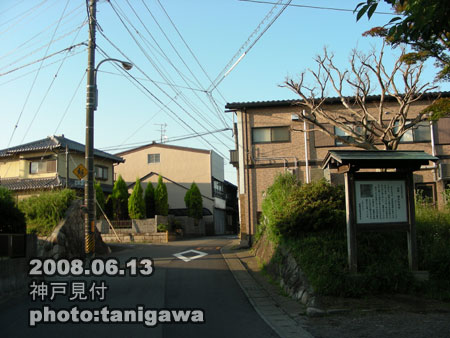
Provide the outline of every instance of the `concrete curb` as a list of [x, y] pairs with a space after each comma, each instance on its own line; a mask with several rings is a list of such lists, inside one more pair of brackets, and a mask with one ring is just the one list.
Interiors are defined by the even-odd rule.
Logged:
[[238, 242], [234, 241], [232, 243], [222, 248], [221, 253], [229, 268], [237, 282], [260, 317], [282, 338], [312, 338], [313, 336], [302, 327], [285, 312], [282, 308], [272, 297], [267, 290], [260, 286], [247, 270], [236, 253], [230, 248]]

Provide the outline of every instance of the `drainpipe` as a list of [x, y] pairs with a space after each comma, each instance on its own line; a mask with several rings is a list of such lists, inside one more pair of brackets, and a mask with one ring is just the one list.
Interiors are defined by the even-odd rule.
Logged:
[[[248, 226], [248, 244], [250, 248], [252, 245], [252, 241], [251, 234], [252, 236], [251, 225], [251, 216], [250, 211], [251, 213], [250, 202], [251, 193], [250, 188], [250, 173], [249, 175], [250, 168], [248, 167], [248, 163], [247, 164], [247, 171], [246, 169], [247, 175], [247, 204], [248, 210], [247, 214]], [[245, 163], [248, 162], [248, 153], [249, 146], [248, 131], [248, 114], [246, 113], [246, 109], [244, 108], [243, 112], [245, 115], [245, 129], [246, 135], [245, 139], [246, 145], [248, 147], [244, 147], [244, 150], [247, 149], [247, 153], [245, 154], [244, 161], [244, 170], [245, 168]]]
[[[306, 119], [303, 119], [303, 122], [304, 126], [303, 127], [304, 131], [304, 135], [305, 155], [305, 164], [306, 178], [306, 182], [307, 184], [310, 183], [309, 163], [308, 154], [308, 145], [307, 126]], [[303, 110], [302, 113], [303, 117], [306, 115], [305, 110]]]
[[[430, 133], [432, 152], [432, 156], [436, 156], [436, 150], [435, 143], [434, 130], [433, 125], [434, 127], [434, 122], [430, 120]], [[436, 183], [439, 179], [438, 171], [439, 169], [438, 165], [435, 161], [432, 168], [434, 169], [435, 181]]]

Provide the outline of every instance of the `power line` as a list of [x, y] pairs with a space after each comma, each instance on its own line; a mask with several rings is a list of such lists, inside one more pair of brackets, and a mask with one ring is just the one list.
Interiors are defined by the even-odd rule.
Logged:
[[[157, 25], [161, 32], [169, 43], [172, 48], [176, 54], [185, 66], [201, 88], [203, 88], [199, 80], [187, 64], [165, 32], [157, 20], [144, 1], [142, 1], [145, 7], [152, 18]], [[160, 5], [163, 10], [182, 40], [191, 52], [194, 57], [207, 77], [209, 80], [209, 77], [192, 52], [179, 32], [168, 14], [165, 10], [160, 3]], [[217, 111], [215, 112], [224, 125], [227, 126], [227, 124], [220, 112]], [[199, 100], [209, 109], [209, 107], [201, 98], [196, 95]], [[209, 110], [213, 113], [213, 110]], [[214, 109], [214, 104], [213, 107]]]
[[[38, 107], [26, 131], [21, 142], [22, 143], [23, 143], [29, 131], [35, 120], [35, 119], [39, 112], [53, 85], [54, 84], [57, 77], [69, 54], [70, 50], [68, 50], [65, 56], [61, 62], [50, 84], [47, 89], [47, 90]], [[83, 26], [80, 26], [77, 33], [74, 37], [72, 43], [73, 44], [77, 38], [80, 31]], [[70, 0], [68, 0], [66, 4], [66, 8], [63, 10], [65, 11]]]
[[[154, 94], [143, 84], [131, 74], [129, 72], [128, 74], [127, 80], [133, 79], [142, 89], [142, 90], [146, 92], [146, 96], [151, 97], [152, 101], [167, 111], [174, 121], [178, 122], [179, 121], [186, 127], [198, 135], [198, 132], [193, 129], [191, 125], [190, 125], [178, 116], [173, 110], [168, 107], [168, 104], [165, 104]], [[221, 155], [225, 157], [222, 153], [218, 150], [207, 140], [201, 136], [200, 136], [204, 142], [205, 142], [213, 149]], [[119, 52], [122, 56], [129, 60], [130, 60], [123, 52], [108, 39], [105, 35], [101, 33]], [[137, 69], [146, 76], [147, 76], [138, 66], [134, 63], [135, 68]], [[103, 52], [104, 57], [109, 57], [108, 53]], [[167, 93], [157, 86], [162, 92], [168, 96]], [[115, 66], [120, 69], [116, 64]], [[98, 44], [97, 47], [98, 49]]]
[[[240, 48], [238, 51], [224, 68], [219, 74], [208, 89], [208, 93], [209, 92], [213, 91], [223, 80], [237, 65], [247, 54], [273, 24], [284, 11], [288, 6], [292, 0], [288, 0], [288, 2], [284, 4], [281, 4], [283, 0], [279, 0], [272, 8], [269, 12], [259, 24], [249, 37]], [[253, 35], [254, 37], [262, 27], [265, 22], [272, 16], [275, 9], [279, 4], [284, 5], [280, 10], [275, 16], [256, 37], [252, 42]], [[244, 52], [241, 54], [242, 50]]]
[[[170, 138], [164, 141], [164, 143], [168, 143], [185, 140], [216, 133], [227, 131], [231, 130], [231, 128], [223, 128], [225, 129], [215, 130], [198, 134], [191, 134]], [[129, 149], [131, 147], [148, 144], [153, 142], [157, 140], [152, 140], [150, 141], [144, 141], [127, 144], [122, 144], [117, 146], [113, 146], [102, 148], [100, 149], [103, 151], [113, 151], [125, 149]]]
[[[38, 32], [33, 36], [24, 42], [23, 42], [18, 46], [2, 55], [0, 59], [2, 59], [20, 50], [21, 48], [26, 46], [28, 48], [38, 43], [30, 44], [30, 42], [38, 37], [41, 37], [43, 34], [45, 32], [54, 26], [58, 21], [56, 21], [50, 24], [42, 30]], [[65, 34], [59, 37], [54, 39], [54, 42], [59, 40], [70, 34], [78, 29], [80, 27], [76, 27], [76, 28]], [[81, 5], [65, 15], [64, 18], [66, 18], [78, 10], [83, 5]], [[45, 45], [40, 48], [36, 50], [36, 51], [41, 49], [45, 47], [47, 45]], [[66, 21], [62, 26], [68, 24], [68, 21]], [[72, 15], [71, 18], [73, 18], [77, 15]]]
[[[4, 76], [9, 74], [37, 63], [41, 62], [41, 66], [43, 61], [61, 53], [68, 52], [69, 52], [74, 48], [78, 47], [82, 45], [86, 45], [85, 41], [80, 43], [76, 44], [53, 53], [49, 55], [46, 55], [51, 44], [48, 44], [47, 49], [45, 56], [39, 59], [33, 61], [21, 66], [15, 68], [3, 73], [0, 73], [0, 76]], [[81, 28], [80, 26], [79, 29]]]
[[[197, 57], [189, 46], [173, 21], [164, 7], [159, 0], [158, 1], [158, 3], [167, 17], [169, 21], [172, 25], [175, 30], [192, 56], [204, 74], [208, 79], [211, 84], [213, 84], [213, 82], [209, 75], [201, 64]], [[220, 91], [217, 88], [217, 91], [224, 101], [227, 102], [227, 101]], [[141, 1], [144, 3], [145, 6], [144, 0]], [[210, 99], [214, 100], [212, 97]]]
[[[29, 99], [35, 84], [38, 77], [44, 61], [46, 57], [50, 47], [50, 43], [45, 52], [44, 57], [41, 62], [38, 70], [35, 77], [29, 90], [26, 98], [16, 123], [13, 129], [13, 131], [8, 142], [8, 144], [7, 148], [9, 148], [15, 133], [18, 127], [19, 123]], [[50, 41], [52, 41], [54, 38], [56, 34], [59, 24], [58, 24], [54, 31]], [[62, 19], [64, 13], [66, 9], [69, 2], [69, 0], [67, 0], [67, 2], [60, 19]]]
[[[121, 22], [129, 34], [147, 58], [149, 62], [153, 64], [160, 74], [165, 80], [169, 82], [162, 72], [158, 69], [151, 58], [147, 54], [141, 45], [134, 36], [130, 30], [124, 22], [119, 14], [110, 1], [111, 6]], [[182, 110], [192, 119], [196, 122], [203, 128], [208, 131], [208, 129], [188, 112], [185, 108], [175, 101], [175, 104]], [[159, 86], [157, 84], [153, 83], [160, 91], [170, 98], [170, 95], [166, 92]], [[140, 71], [147, 77], [148, 77], [146, 73], [141, 70], [137, 65], [136, 68]], [[177, 94], [182, 95], [176, 88], [172, 88]], [[223, 142], [214, 135], [213, 135], [218, 141], [223, 143], [223, 145], [227, 147]], [[101, 32], [102, 35], [106, 38], [105, 34]], [[192, 126], [186, 125], [190, 128]], [[109, 42], [111, 40], [107, 39]], [[185, 102], [189, 105], [187, 101]], [[180, 120], [184, 123], [186, 122]], [[123, 54], [123, 52], [119, 51]]]
[[[14, 81], [24, 77], [37, 71], [38, 71], [38, 68], [31, 71], [25, 73], [12, 79], [6, 81], [2, 83], [0, 83], [0, 86], [2, 86], [6, 84]], [[64, 57], [50, 63], [48, 63], [44, 66], [42, 66], [42, 69], [47, 68], [57, 63], [62, 60], [65, 56]], [[84, 50], [80, 50], [82, 51], [79, 51], [68, 56], [71, 57], [72, 57], [84, 52]]]
[[[328, 10], [337, 11], [350, 12], [354, 13], [356, 11], [353, 9], [346, 9], [340, 8], [324, 7], [316, 6], [304, 5], [292, 4], [288, 4], [289, 7], [293, 7], [308, 8], [313, 9]], [[285, 4], [281, 4], [273, 2], [256, 0], [240, 0], [238, 1], [244, 2], [248, 2], [264, 4], [270, 4], [278, 6]], [[395, 13], [381, 12], [377, 12], [377, 11], [373, 13], [387, 15], [396, 15]]]

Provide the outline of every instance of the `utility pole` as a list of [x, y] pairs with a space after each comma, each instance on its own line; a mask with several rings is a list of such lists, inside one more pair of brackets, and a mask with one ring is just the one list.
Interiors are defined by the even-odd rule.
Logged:
[[88, 171], [87, 178], [85, 185], [85, 205], [87, 209], [85, 216], [85, 251], [87, 258], [91, 258], [95, 251], [95, 239], [94, 234], [95, 230], [94, 207], [95, 209], [94, 192], [94, 113], [96, 102], [95, 63], [95, 51], [96, 13], [96, 0], [90, 0], [89, 5], [89, 31], [88, 54], [87, 77], [86, 115], [86, 133], [85, 156], [85, 165]]

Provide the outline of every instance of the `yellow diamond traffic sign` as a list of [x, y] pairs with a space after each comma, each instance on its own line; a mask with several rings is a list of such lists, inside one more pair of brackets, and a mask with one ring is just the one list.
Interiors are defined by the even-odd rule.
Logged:
[[84, 165], [83, 164], [79, 164], [73, 171], [73, 172], [80, 180], [87, 175], [88, 171]]

